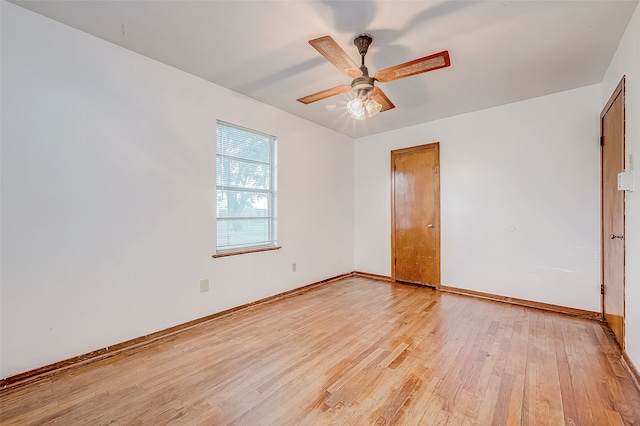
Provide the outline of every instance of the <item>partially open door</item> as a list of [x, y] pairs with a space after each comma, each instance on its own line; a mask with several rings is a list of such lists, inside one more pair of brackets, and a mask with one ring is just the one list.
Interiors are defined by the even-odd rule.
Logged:
[[602, 206], [601, 210], [602, 272], [602, 302], [603, 316], [611, 328], [620, 346], [624, 349], [625, 335], [625, 218], [624, 213], [625, 195], [624, 191], [619, 191], [617, 185], [617, 175], [625, 169], [625, 81], [624, 76], [601, 114], [601, 198]]

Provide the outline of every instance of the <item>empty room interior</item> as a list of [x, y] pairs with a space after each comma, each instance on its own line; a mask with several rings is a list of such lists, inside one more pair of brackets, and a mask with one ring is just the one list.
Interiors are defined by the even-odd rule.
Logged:
[[0, 0], [1, 34], [0, 425], [53, 424], [235, 424], [242, 425], [345, 424], [463, 424], [640, 425], [640, 174], [633, 169], [640, 166], [640, 8], [637, 1], [40, 1]]

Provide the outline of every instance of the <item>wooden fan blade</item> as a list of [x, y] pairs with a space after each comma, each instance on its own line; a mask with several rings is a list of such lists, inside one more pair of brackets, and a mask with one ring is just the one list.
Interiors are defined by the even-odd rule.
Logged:
[[362, 71], [358, 67], [330, 36], [325, 36], [309, 41], [309, 44], [313, 47], [339, 70], [350, 78], [356, 78], [363, 75]]
[[388, 98], [380, 88], [375, 87], [368, 97], [382, 105], [381, 113], [387, 110], [395, 108], [395, 106]]
[[438, 69], [450, 66], [450, 60], [448, 51], [444, 51], [435, 54], [388, 68], [377, 72], [374, 76], [374, 79], [380, 82], [387, 82]]
[[344, 86], [339, 86], [319, 92], [313, 94], [302, 98], [297, 99], [300, 103], [308, 104], [314, 102], [336, 95], [347, 92], [351, 90], [351, 86], [347, 85], [342, 85]]

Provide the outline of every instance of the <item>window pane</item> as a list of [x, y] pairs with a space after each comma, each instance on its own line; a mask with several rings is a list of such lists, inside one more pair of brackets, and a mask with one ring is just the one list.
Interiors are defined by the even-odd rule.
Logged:
[[219, 249], [225, 249], [247, 247], [258, 245], [265, 245], [273, 243], [270, 237], [270, 233], [271, 219], [253, 219], [249, 220], [241, 219], [239, 220], [218, 220], [217, 225], [217, 245]]
[[253, 133], [239, 128], [219, 123], [218, 126], [216, 142], [216, 153], [219, 155], [227, 155], [241, 158], [269, 163], [271, 162], [271, 145], [274, 138], [257, 133]]
[[254, 163], [221, 156], [217, 156], [216, 161], [217, 172], [216, 173], [216, 185], [240, 187], [243, 188], [250, 188], [269, 189], [271, 184], [270, 169], [270, 164], [264, 164]]
[[268, 192], [248, 192], [225, 190], [217, 190], [217, 218], [236, 217], [270, 217], [271, 213], [270, 208], [271, 204], [271, 194]]

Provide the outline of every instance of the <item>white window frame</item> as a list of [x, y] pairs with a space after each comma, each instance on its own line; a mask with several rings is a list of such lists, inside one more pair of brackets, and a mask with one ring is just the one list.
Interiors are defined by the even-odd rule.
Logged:
[[[277, 137], [268, 134], [233, 124], [220, 120], [216, 120], [216, 164], [218, 159], [230, 158], [247, 163], [263, 164], [269, 167], [269, 189], [258, 189], [229, 185], [218, 185], [219, 171], [216, 165], [216, 252], [213, 258], [262, 251], [273, 250], [281, 248], [277, 243]], [[225, 127], [264, 137], [270, 139], [270, 161], [266, 162], [238, 157], [234, 157], [224, 153], [219, 153], [217, 147], [220, 130]], [[266, 193], [271, 202], [268, 211], [268, 216], [241, 216], [237, 217], [219, 216], [221, 201], [218, 196], [218, 191], [232, 191]], [[269, 232], [268, 240], [254, 243], [240, 244], [229, 246], [219, 246], [217, 233], [218, 225], [221, 221], [228, 222], [236, 220], [252, 220], [254, 219], [268, 219]]]

